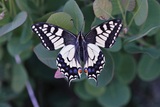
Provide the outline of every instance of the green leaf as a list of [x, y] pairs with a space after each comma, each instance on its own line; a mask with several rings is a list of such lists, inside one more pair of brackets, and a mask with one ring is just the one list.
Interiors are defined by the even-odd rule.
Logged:
[[115, 52], [119, 51], [122, 47], [122, 42], [121, 38], [118, 37], [116, 40], [115, 44], [113, 45], [114, 46], [106, 50], [112, 51], [110, 52]]
[[158, 29], [156, 28], [160, 28], [160, 25], [157, 25], [157, 26], [150, 28], [147, 29], [149, 30], [144, 30], [142, 31], [138, 34], [137, 35], [126, 38], [124, 42], [131, 42], [144, 37], [145, 36], [153, 30]]
[[0, 45], [0, 60], [2, 60], [4, 53], [3, 49]]
[[102, 96], [98, 97], [98, 101], [102, 106], [107, 107], [120, 107], [127, 104], [129, 102], [131, 95], [131, 94], [130, 90], [128, 86], [123, 84], [116, 81], [113, 82], [109, 85], [107, 87], [105, 92]]
[[83, 25], [84, 27], [84, 17], [79, 7], [75, 1], [73, 0], [69, 0], [64, 6], [63, 11], [67, 13], [72, 17], [73, 21], [73, 22], [75, 25], [75, 32], [76, 30], [75, 34], [77, 31], [77, 33], [81, 30], [82, 30]]
[[[129, 54], [122, 53], [120, 54], [113, 54], [114, 61], [118, 63], [115, 63], [116, 66], [115, 67], [116, 69], [115, 74], [118, 80], [120, 80], [122, 83], [127, 84], [131, 83], [135, 77], [136, 75], [136, 62], [133, 56]], [[118, 57], [119, 59], [116, 58]]]
[[140, 26], [141, 25], [145, 22], [148, 16], [148, 0], [137, 0], [137, 4], [138, 8], [135, 14], [134, 20], [135, 20], [136, 25]]
[[79, 102], [77, 107], [100, 107], [98, 103], [95, 101], [81, 101]]
[[121, 13], [121, 11], [120, 7], [118, 3], [118, 0], [111, 0], [112, 6], [112, 15], [117, 15]]
[[109, 53], [104, 50], [106, 49], [102, 49], [103, 53], [105, 56], [106, 60], [105, 65], [102, 71], [101, 70], [101, 74], [97, 77], [99, 78], [97, 78], [98, 84], [97, 86], [96, 83], [93, 79], [90, 79], [88, 80], [90, 84], [94, 85], [92, 86], [102, 87], [106, 86], [112, 79], [113, 77], [114, 65], [112, 57]]
[[11, 105], [7, 103], [3, 102], [5, 103], [1, 102], [0, 103], [0, 107], [11, 107]]
[[47, 22], [61, 27], [67, 30], [71, 31], [73, 27], [73, 24], [72, 17], [68, 14], [64, 12], [60, 12], [53, 14], [48, 18]]
[[4, 102], [9, 101], [15, 98], [17, 95], [15, 92], [12, 92], [14, 91], [10, 89], [12, 88], [4, 87], [6, 88], [2, 87], [0, 89], [0, 102]]
[[15, 0], [16, 3], [18, 7], [21, 11], [27, 11], [28, 13], [32, 12], [32, 10], [29, 6], [27, 0]]
[[160, 30], [155, 34], [154, 39], [155, 41], [157, 46], [160, 47]]
[[[0, 20], [0, 26], [3, 26], [8, 23], [11, 19], [9, 12], [4, 12], [4, 17]], [[1, 13], [0, 14], [3, 14], [3, 12]]]
[[141, 24], [140, 32], [137, 34], [133, 36], [131, 36], [125, 39], [125, 42], [131, 42], [135, 40], [139, 39], [145, 36], [151, 31], [155, 29], [160, 27], [160, 19], [159, 21], [160, 17], [160, 13], [159, 10], [160, 12], [160, 7], [159, 3], [155, 0], [149, 0], [148, 3], [148, 8], [149, 6], [148, 11], [148, 16], [144, 24], [142, 26]]
[[32, 30], [30, 28], [33, 23], [32, 23], [31, 19], [27, 19], [23, 26], [23, 29], [21, 34], [20, 41], [22, 44], [27, 43], [32, 37]]
[[93, 96], [96, 97], [100, 96], [101, 95], [105, 92], [105, 87], [100, 87], [100, 88], [92, 85], [87, 82], [89, 81], [86, 81], [85, 84], [85, 88], [87, 92], [88, 93]]
[[20, 54], [25, 50], [31, 47], [32, 43], [32, 41], [28, 41], [28, 42], [23, 44], [21, 43], [20, 42], [19, 38], [15, 37], [12, 37], [12, 40], [11, 38], [7, 45], [7, 48], [10, 54], [13, 56]]
[[84, 85], [84, 82], [77, 82], [79, 83], [75, 84], [74, 90], [77, 96], [82, 99], [87, 100], [91, 100], [95, 98], [87, 92]]
[[106, 20], [110, 18], [112, 10], [112, 3], [108, 0], [95, 0], [93, 4], [93, 9], [96, 16], [97, 17], [101, 19], [105, 19]]
[[2, 44], [6, 42], [6, 41], [10, 39], [13, 33], [14, 32], [10, 32], [6, 34], [5, 34], [2, 36], [0, 36], [0, 44]]
[[40, 61], [44, 63], [46, 65], [50, 67], [50, 68], [57, 69], [56, 62], [56, 60], [59, 50], [52, 51], [48, 51], [45, 47], [44, 49], [44, 45], [43, 47], [42, 44], [37, 45], [34, 49], [34, 52]]
[[[41, 17], [36, 20], [36, 22], [46, 22], [47, 19], [48, 21], [48, 19], [54, 12], [51, 11], [51, 12], [45, 14]], [[50, 22], [49, 21], [49, 23], [50, 23]], [[52, 23], [52, 22], [51, 21], [51, 23]]]
[[91, 27], [93, 28], [98, 25], [104, 22], [104, 20], [100, 20], [100, 19], [95, 17], [93, 23], [92, 21]]
[[132, 11], [135, 9], [136, 4], [136, 0], [121, 0], [121, 3], [125, 10]]
[[138, 75], [142, 80], [147, 81], [151, 81], [159, 77], [160, 75], [160, 65], [159, 67], [160, 62], [160, 58], [156, 59], [154, 59], [146, 55], [143, 55], [138, 65]]
[[0, 28], [0, 37], [4, 35], [9, 32], [10, 32], [20, 26], [26, 21], [27, 17], [27, 13], [25, 12], [20, 12], [14, 19], [13, 21], [5, 25]]
[[124, 47], [125, 51], [126, 51], [133, 54], [140, 53], [144, 53], [149, 55], [154, 58], [156, 58], [160, 57], [160, 49], [157, 49], [153, 47], [149, 47], [137, 46], [137, 45], [133, 43], [128, 43], [130, 44], [126, 44]]
[[30, 58], [33, 54], [33, 50], [27, 49], [28, 50], [24, 50], [20, 55], [21, 60], [24, 61]]
[[27, 72], [23, 66], [24, 65], [19, 64], [15, 64], [13, 67], [12, 76], [11, 86], [14, 92], [15, 91], [17, 93], [21, 92], [25, 87], [26, 82], [28, 79]]
[[[89, 32], [91, 29], [91, 25], [93, 21], [95, 16], [94, 15], [93, 9], [92, 5], [87, 5], [89, 6], [86, 6], [82, 8], [82, 13], [83, 11], [84, 16], [86, 16], [88, 17], [85, 17], [85, 27], [85, 31], [83, 32]], [[88, 14], [89, 14], [90, 15], [88, 15]]]

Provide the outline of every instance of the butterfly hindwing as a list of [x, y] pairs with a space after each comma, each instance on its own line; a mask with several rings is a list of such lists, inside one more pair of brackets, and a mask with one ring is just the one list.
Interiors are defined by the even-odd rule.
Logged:
[[34, 33], [35, 32], [39, 37], [40, 38], [43, 45], [43, 46], [49, 50], [54, 50], [64, 47], [66, 45], [71, 44], [75, 44], [76, 38], [73, 34], [59, 27], [48, 23], [42, 22], [32, 25], [32, 29]]
[[99, 47], [94, 44], [89, 43], [88, 45], [87, 43], [87, 50], [85, 62], [84, 69], [84, 71], [89, 79], [94, 79], [97, 83], [97, 78], [101, 72], [104, 67], [105, 63], [105, 58]]
[[68, 79], [69, 85], [71, 81], [76, 79], [80, 79], [81, 74], [82, 72], [82, 68], [80, 64], [80, 60], [79, 60], [77, 51], [76, 50], [75, 45], [66, 45], [68, 46], [64, 46], [58, 55], [57, 60], [56, 60], [58, 68], [64, 75], [67, 79]]
[[96, 44], [96, 45], [104, 48], [108, 48], [112, 47], [115, 42], [115, 40], [120, 32], [122, 28], [122, 25], [121, 20], [113, 19], [114, 20], [110, 20], [103, 23], [95, 27], [87, 34], [85, 38], [86, 38], [86, 42]]

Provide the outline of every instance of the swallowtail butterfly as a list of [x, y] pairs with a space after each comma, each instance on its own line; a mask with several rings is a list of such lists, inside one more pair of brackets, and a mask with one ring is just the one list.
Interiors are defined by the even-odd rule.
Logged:
[[[97, 83], [97, 78], [98, 76], [101, 72], [104, 67], [105, 63], [105, 57], [99, 47], [108, 48], [112, 47], [114, 43], [122, 28], [122, 25], [121, 20], [115, 19], [111, 20], [109, 20], [95, 27], [89, 32], [84, 36], [83, 36], [81, 31], [76, 37], [76, 35], [62, 28], [48, 23], [42, 22], [32, 25], [32, 30], [38, 35], [41, 40], [42, 43], [45, 48], [52, 51], [57, 49], [62, 48], [59, 53], [56, 60], [56, 63], [59, 70], [67, 79], [68, 79], [69, 85], [71, 81], [76, 79], [80, 79], [83, 70], [89, 79], [94, 79]], [[84, 67], [81, 66], [81, 61], [85, 62], [84, 63]]]

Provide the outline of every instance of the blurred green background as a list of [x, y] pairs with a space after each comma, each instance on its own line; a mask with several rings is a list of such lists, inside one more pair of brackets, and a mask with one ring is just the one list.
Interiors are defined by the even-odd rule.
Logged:
[[[160, 107], [160, 27], [160, 0], [0, 0], [0, 107]], [[83, 73], [81, 80], [73, 81], [69, 87], [66, 79], [57, 79], [53, 77], [57, 69], [55, 62], [56, 56], [60, 50], [52, 51], [48, 51], [41, 45], [40, 40], [37, 35], [33, 34], [31, 30], [31, 25], [40, 22], [46, 22], [54, 24], [66, 29], [78, 35], [78, 33], [84, 24], [85, 19], [85, 25], [84, 34], [90, 31], [92, 27], [101, 23], [108, 19], [112, 19], [115, 18], [122, 19], [123, 23], [123, 29], [114, 46], [110, 49], [102, 49], [103, 52], [106, 58], [106, 64], [101, 74], [98, 78], [99, 83], [96, 87], [94, 80], [88, 80]]]

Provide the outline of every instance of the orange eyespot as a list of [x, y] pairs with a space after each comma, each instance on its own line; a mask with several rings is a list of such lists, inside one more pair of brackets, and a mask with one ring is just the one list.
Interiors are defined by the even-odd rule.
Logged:
[[82, 73], [82, 69], [79, 69], [78, 72], [78, 74], [81, 74]]
[[83, 71], [86, 73], [88, 73], [88, 70], [86, 69]]

